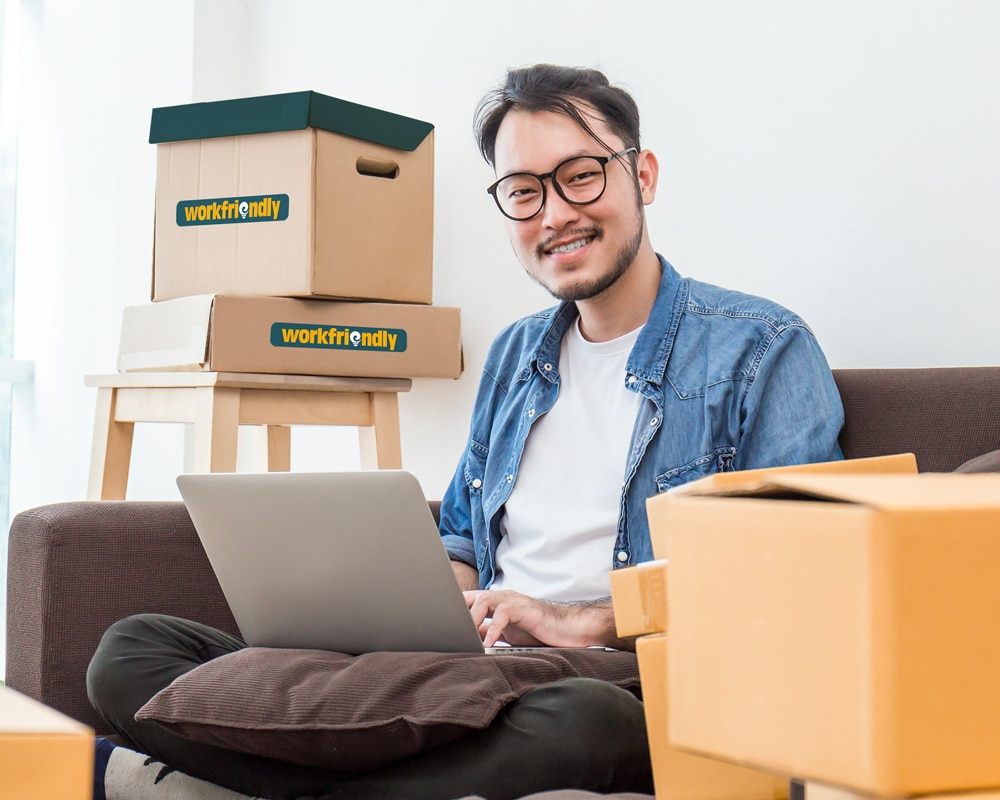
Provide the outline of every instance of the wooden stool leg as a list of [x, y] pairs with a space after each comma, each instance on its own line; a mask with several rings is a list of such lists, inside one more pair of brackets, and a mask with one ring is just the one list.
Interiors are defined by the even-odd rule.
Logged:
[[370, 396], [372, 426], [359, 428], [359, 440], [361, 452], [361, 465], [363, 469], [400, 469], [402, 464], [397, 392], [372, 392]]
[[87, 498], [91, 500], [124, 500], [126, 494], [134, 427], [133, 422], [119, 422], [115, 420], [117, 389], [106, 386], [98, 391]]
[[269, 472], [284, 471], [290, 471], [290, 449], [291, 445], [290, 426], [284, 425], [267, 425], [267, 459]]
[[232, 388], [199, 387], [195, 390], [197, 394], [194, 426], [194, 448], [192, 468], [196, 472], [235, 472], [239, 421], [240, 389]]

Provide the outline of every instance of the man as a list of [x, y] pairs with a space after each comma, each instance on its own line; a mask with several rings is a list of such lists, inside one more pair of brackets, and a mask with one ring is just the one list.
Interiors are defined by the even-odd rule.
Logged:
[[[497, 174], [489, 191], [505, 218], [513, 248], [528, 274], [563, 302], [555, 308], [516, 322], [496, 338], [485, 363], [467, 447], [441, 505], [441, 536], [485, 644], [630, 647], [615, 637], [608, 572], [653, 557], [644, 506], [646, 497], [714, 471], [836, 459], [843, 411], [828, 366], [810, 331], [798, 317], [771, 302], [684, 279], [651, 247], [643, 207], [654, 200], [659, 167], [653, 153], [640, 148], [638, 111], [632, 98], [598, 72], [541, 65], [509, 72], [505, 83], [480, 105], [476, 127], [481, 151]], [[266, 796], [461, 797], [513, 798], [552, 788], [652, 792], [641, 702], [627, 692], [600, 681], [579, 679], [540, 686], [507, 707], [489, 728], [372, 774], [346, 775], [265, 760], [191, 742], [132, 716], [153, 693], [204, 661], [246, 646], [236, 638], [180, 619], [144, 616], [123, 621], [109, 630], [92, 662], [87, 684], [93, 703], [130, 745], [184, 771], [242, 791]]]
[[[639, 113], [631, 97], [598, 72], [542, 65], [509, 73], [506, 84], [481, 104], [477, 120], [480, 150], [499, 178], [489, 189], [505, 219], [515, 252], [529, 275], [564, 303], [554, 309], [519, 321], [499, 335], [487, 357], [466, 454], [442, 503], [441, 533], [462, 587], [485, 590], [466, 595], [488, 645], [501, 636], [510, 642], [573, 646], [617, 643], [609, 600], [608, 571], [652, 558], [644, 505], [649, 496], [711, 472], [837, 459], [844, 412], [827, 363], [811, 332], [798, 317], [772, 303], [681, 278], [651, 247], [643, 207], [654, 200], [659, 167], [654, 154], [639, 147]], [[569, 607], [545, 600], [591, 601], [588, 605]]]

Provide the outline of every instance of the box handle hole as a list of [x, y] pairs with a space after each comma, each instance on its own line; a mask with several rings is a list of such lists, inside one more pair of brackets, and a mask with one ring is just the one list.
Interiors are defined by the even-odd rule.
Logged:
[[357, 159], [356, 166], [357, 172], [362, 175], [390, 179], [395, 179], [399, 173], [399, 168], [396, 162], [389, 160], [377, 159], [365, 157], [361, 157]]

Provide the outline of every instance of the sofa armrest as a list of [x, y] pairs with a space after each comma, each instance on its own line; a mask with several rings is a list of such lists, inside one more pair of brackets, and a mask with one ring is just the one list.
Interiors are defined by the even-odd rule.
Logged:
[[10, 531], [8, 558], [6, 684], [96, 729], [99, 734], [108, 730], [90, 706], [85, 689], [85, 671], [101, 637], [110, 624], [133, 613], [150, 612], [178, 615], [238, 634], [237, 627], [183, 503], [176, 501], [91, 501], [54, 504], [25, 511], [15, 517]]

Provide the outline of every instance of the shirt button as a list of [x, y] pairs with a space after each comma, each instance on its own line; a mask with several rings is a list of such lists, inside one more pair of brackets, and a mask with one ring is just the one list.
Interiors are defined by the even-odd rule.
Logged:
[[616, 557], [619, 562], [626, 562], [628, 559], [628, 553], [625, 551], [619, 551]]
[[472, 481], [472, 487], [475, 489], [480, 489], [482, 486], [482, 480], [481, 480], [477, 478]]
[[628, 385], [633, 385], [637, 382], [638, 378], [634, 375], [630, 375], [627, 381]]
[[534, 416], [535, 412], [535, 410], [534, 409], [530, 409], [529, 411], [528, 409], [527, 416], [530, 418]]
[[509, 483], [511, 483], [513, 479], [513, 476], [511, 475], [507, 475], [506, 477], [506, 481]]
[[553, 367], [551, 363], [545, 363], [542, 368], [546, 371], [551, 371]]
[[659, 420], [659, 419], [655, 417], [650, 420], [650, 427], [654, 427], [658, 424]]

